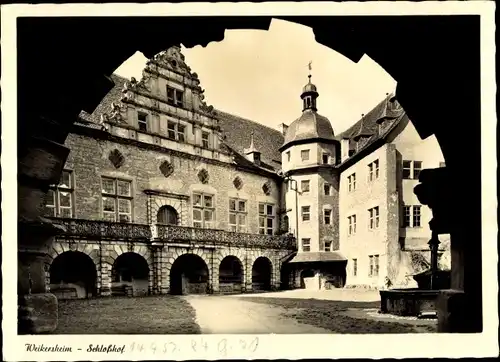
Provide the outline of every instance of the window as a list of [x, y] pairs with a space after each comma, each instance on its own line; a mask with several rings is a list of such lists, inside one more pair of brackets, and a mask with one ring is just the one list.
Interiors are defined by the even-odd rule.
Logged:
[[302, 180], [301, 183], [301, 192], [306, 193], [304, 192], [309, 192], [310, 190], [310, 181], [308, 180]]
[[168, 128], [168, 133], [167, 135], [169, 139], [175, 140], [181, 142], [185, 142], [185, 126], [181, 124], [169, 121], [168, 122], [167, 126]]
[[407, 206], [405, 204], [404, 208], [404, 212], [403, 227], [420, 227], [421, 225], [421, 205]]
[[303, 206], [302, 209], [302, 220], [305, 221], [309, 221], [310, 219], [310, 206]]
[[331, 187], [332, 187], [329, 183], [325, 183], [324, 186], [324, 195], [329, 196], [331, 195]]
[[325, 153], [323, 153], [322, 158], [323, 164], [329, 164], [329, 154]]
[[422, 161], [414, 161], [404, 160], [403, 163], [403, 173], [402, 175], [403, 179], [418, 179], [420, 173], [422, 169]]
[[274, 218], [275, 220], [274, 211], [274, 204], [259, 203], [259, 233], [262, 234], [273, 235], [274, 225]]
[[209, 133], [207, 132], [202, 132], [202, 147], [207, 148], [209, 148], [210, 143], [209, 142]]
[[138, 115], [138, 126], [140, 131], [146, 132], [148, 131], [147, 114], [139, 112]]
[[229, 222], [230, 230], [234, 232], [246, 232], [246, 228], [247, 222], [246, 224], [247, 214], [246, 205], [246, 201], [241, 199], [231, 198], [229, 201]]
[[378, 178], [379, 176], [379, 160], [375, 160], [375, 161], [371, 163], [368, 165], [369, 171], [369, 181], [372, 181]]
[[370, 255], [369, 258], [369, 276], [371, 277], [380, 275], [379, 274], [379, 255]]
[[287, 157], [287, 161], [290, 162], [291, 158], [291, 154], [289, 150], [288, 152], [286, 152]]
[[325, 241], [324, 244], [324, 251], [331, 251], [332, 243], [331, 241]]
[[357, 259], [355, 258], [351, 260], [353, 261], [352, 275], [354, 276], [357, 276], [357, 270], [358, 266], [357, 263]]
[[45, 214], [52, 217], [73, 218], [73, 199], [74, 195], [73, 178], [72, 172], [67, 170], [63, 170], [58, 184], [51, 186], [46, 196], [45, 209]]
[[309, 160], [310, 150], [301, 150], [301, 159], [302, 161], [306, 161]]
[[192, 207], [193, 205], [193, 226], [197, 228], [213, 228], [214, 222], [214, 212], [215, 208], [214, 203], [214, 196], [209, 194], [199, 193], [194, 193]]
[[324, 211], [324, 224], [326, 225], [330, 225], [331, 223], [332, 210], [327, 209], [325, 210]]
[[378, 206], [368, 210], [369, 212], [369, 228], [371, 229], [375, 229], [379, 227], [379, 208]]
[[356, 175], [354, 172], [352, 175], [348, 176], [348, 191], [350, 192], [355, 190], [356, 188]]
[[167, 103], [172, 106], [179, 107], [183, 107], [183, 93], [185, 93], [181, 90], [177, 89], [167, 86]]
[[302, 241], [302, 251], [305, 252], [309, 252], [310, 250], [310, 238], [303, 238]]
[[102, 177], [102, 205], [103, 219], [112, 222], [131, 222], [132, 218], [132, 204], [131, 182], [127, 180], [123, 180], [112, 178]]
[[352, 235], [356, 233], [356, 215], [353, 215], [348, 217], [348, 223], [349, 227], [348, 232], [349, 235]]

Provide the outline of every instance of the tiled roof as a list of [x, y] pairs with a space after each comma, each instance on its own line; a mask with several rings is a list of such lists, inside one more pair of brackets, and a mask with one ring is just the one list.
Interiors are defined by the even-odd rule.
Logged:
[[291, 123], [286, 132], [285, 141], [283, 148], [296, 141], [321, 138], [331, 140], [335, 139], [333, 130], [330, 121], [325, 117], [312, 110], [306, 109], [300, 117]]
[[289, 262], [292, 263], [316, 262], [342, 261], [348, 260], [338, 251], [331, 252], [309, 252], [299, 253]]
[[258, 123], [220, 110], [216, 110], [216, 115], [219, 120], [219, 124], [226, 136], [225, 143], [240, 154], [244, 156], [245, 149], [249, 148], [251, 141], [251, 136], [253, 131], [254, 144], [255, 148], [261, 152], [261, 160], [266, 164], [271, 166], [276, 169], [280, 169], [280, 164], [275, 161], [281, 162], [281, 154], [278, 148], [283, 144], [284, 138], [282, 133], [278, 131]]
[[[346, 130], [338, 135], [336, 139], [349, 139], [349, 148], [358, 152], [365, 148], [376, 141], [387, 136], [392, 129], [402, 120], [405, 115], [404, 111], [395, 98], [393, 94], [388, 94], [385, 98], [357, 122]], [[383, 121], [391, 125], [390, 127], [379, 127], [379, 123]], [[357, 141], [363, 142], [363, 148], [356, 150], [356, 145]]]
[[[225, 142], [228, 147], [239, 154], [235, 159], [238, 164], [271, 170], [275, 170], [279, 169], [281, 160], [281, 155], [279, 148], [283, 143], [284, 138], [281, 132], [247, 119], [218, 110], [214, 111], [225, 136]], [[92, 114], [82, 111], [79, 117], [84, 121], [91, 122], [95, 124], [100, 124], [100, 115], [111, 112], [111, 104], [120, 102], [124, 85], [128, 80], [116, 74], [112, 74], [111, 77], [115, 85], [105, 96]], [[257, 150], [261, 152], [261, 167], [257, 166], [245, 158], [244, 153], [244, 149], [250, 146], [251, 137], [252, 131], [254, 134], [254, 144]]]

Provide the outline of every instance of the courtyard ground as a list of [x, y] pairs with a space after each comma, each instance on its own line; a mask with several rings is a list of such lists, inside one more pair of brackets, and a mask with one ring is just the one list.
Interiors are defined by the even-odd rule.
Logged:
[[59, 307], [59, 325], [56, 334], [238, 334], [262, 334], [273, 333], [280, 334], [345, 333], [427, 333], [436, 331], [436, 321], [397, 317], [378, 314], [379, 301], [378, 292], [337, 290], [329, 291], [314, 291], [296, 290], [281, 292], [222, 296], [218, 295], [160, 296], [137, 298], [107, 298], [88, 300], [61, 301]]

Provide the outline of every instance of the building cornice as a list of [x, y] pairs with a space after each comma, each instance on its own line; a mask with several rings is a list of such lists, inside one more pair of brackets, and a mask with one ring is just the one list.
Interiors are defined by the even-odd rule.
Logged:
[[239, 170], [245, 172], [250, 173], [269, 178], [280, 179], [280, 177], [274, 172], [257, 169], [255, 169], [234, 163], [228, 163], [218, 160], [207, 158], [199, 155], [195, 155], [181, 151], [169, 149], [158, 145], [147, 143], [136, 140], [113, 135], [106, 131], [76, 124], [74, 124], [71, 130], [71, 133], [82, 135], [97, 139], [109, 141], [124, 145], [133, 146], [143, 149], [154, 151], [175, 156], [180, 158], [184, 158], [233, 169]]
[[321, 164], [323, 165], [316, 165], [305, 167], [298, 168], [290, 170], [285, 173], [285, 176], [302, 175], [317, 173], [323, 171], [336, 172], [337, 169], [335, 165], [328, 165], [330, 164], [325, 165]]
[[339, 144], [339, 141], [335, 139], [329, 139], [318, 137], [314, 138], [311, 138], [295, 140], [289, 142], [285, 144], [279, 148], [279, 151], [282, 152], [291, 147], [295, 145], [303, 144], [316, 143], [318, 143]]

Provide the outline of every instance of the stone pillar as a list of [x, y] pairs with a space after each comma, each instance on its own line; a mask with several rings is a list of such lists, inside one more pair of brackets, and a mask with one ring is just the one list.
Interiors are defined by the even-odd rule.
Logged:
[[101, 279], [100, 296], [111, 296], [111, 281], [112, 266], [109, 262], [109, 251], [105, 246], [101, 244], [100, 247], [100, 257]]
[[209, 270], [209, 292], [216, 293], [220, 292], [219, 291], [219, 270], [220, 262], [217, 257], [217, 249], [213, 249], [208, 257], [210, 261], [210, 265], [208, 266]]
[[164, 262], [166, 258], [166, 254], [164, 245], [160, 243], [152, 243], [153, 263], [153, 281], [152, 294], [158, 295], [159, 294], [164, 294], [162, 289], [163, 285], [163, 281], [162, 280], [163, 276], [162, 271], [164, 268]]

